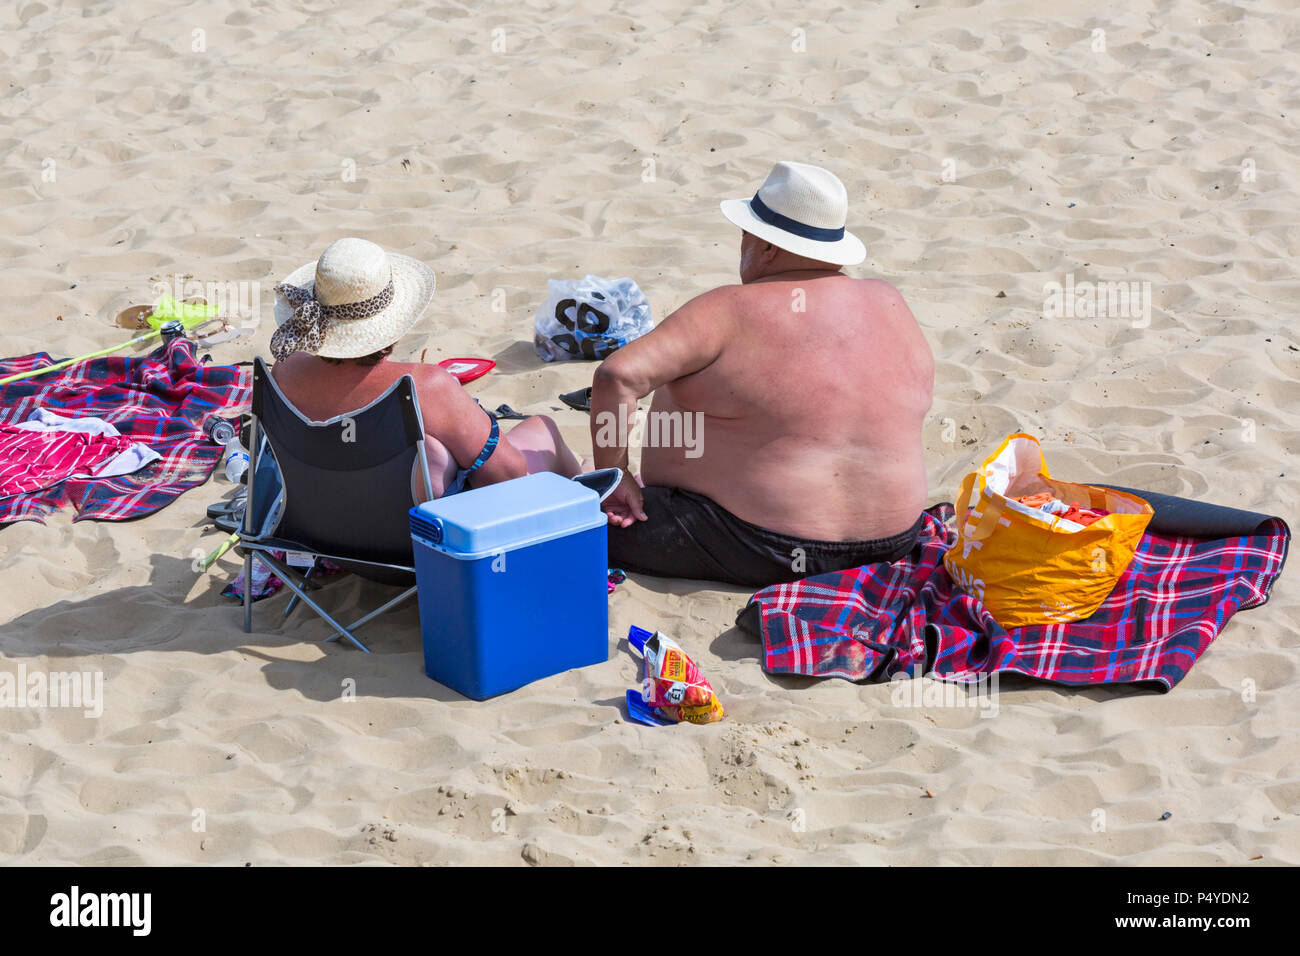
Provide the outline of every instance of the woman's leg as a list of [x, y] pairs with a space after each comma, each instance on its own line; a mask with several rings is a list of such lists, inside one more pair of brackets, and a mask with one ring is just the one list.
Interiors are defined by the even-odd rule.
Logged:
[[545, 471], [554, 472], [570, 478], [582, 472], [578, 459], [565, 443], [554, 421], [549, 416], [533, 416], [514, 426], [504, 437], [523, 454], [530, 474]]

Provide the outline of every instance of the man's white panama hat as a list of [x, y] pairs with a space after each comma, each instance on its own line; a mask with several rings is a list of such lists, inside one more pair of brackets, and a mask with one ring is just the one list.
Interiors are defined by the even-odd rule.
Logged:
[[435, 276], [431, 269], [414, 258], [387, 252], [375, 243], [357, 238], [342, 238], [327, 246], [317, 261], [300, 266], [276, 286], [275, 319], [279, 327], [271, 339], [271, 351], [278, 360], [298, 349], [328, 358], [355, 358], [368, 355], [396, 342], [418, 320], [435, 292]]
[[865, 246], [857, 237], [846, 231], [848, 204], [846, 187], [832, 172], [814, 165], [783, 161], [776, 164], [752, 199], [731, 199], [720, 202], [721, 211], [728, 220], [756, 237], [795, 254], [838, 265], [855, 265], [866, 258]]

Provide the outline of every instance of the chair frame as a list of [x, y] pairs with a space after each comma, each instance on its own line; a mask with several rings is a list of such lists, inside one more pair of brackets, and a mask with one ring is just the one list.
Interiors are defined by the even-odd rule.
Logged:
[[[294, 594], [284, 615], [286, 620], [299, 599], [312, 609], [334, 632], [322, 642], [327, 643], [343, 638], [365, 653], [371, 652], [354, 634], [357, 629], [382, 614], [400, 605], [418, 593], [418, 586], [414, 585], [350, 624], [344, 625], [312, 599], [308, 592], [321, 586], [309, 578], [321, 558], [388, 571], [414, 572], [413, 566], [380, 562], [327, 553], [292, 540], [263, 533], [254, 527], [257, 498], [254, 487], [263, 441], [263, 431], [255, 400], [249, 435], [248, 493], [238, 549], [243, 554], [245, 583], [243, 599], [244, 631], [251, 634], [253, 617], [252, 570], [255, 557], [276, 572]], [[426, 500], [433, 497], [422, 422], [413, 378], [404, 375], [365, 407], [323, 421], [314, 421], [303, 415], [283, 393], [260, 358], [254, 364], [254, 391], [264, 386], [273, 389], [278, 399], [308, 427], [323, 427], [335, 425], [390, 399], [393, 394], [400, 391], [404, 399], [413, 403], [414, 422], [418, 425], [420, 438], [411, 442], [415, 449], [415, 459]], [[314, 556], [313, 566], [304, 574], [298, 574], [287, 563], [269, 554], [273, 550], [303, 552]]]

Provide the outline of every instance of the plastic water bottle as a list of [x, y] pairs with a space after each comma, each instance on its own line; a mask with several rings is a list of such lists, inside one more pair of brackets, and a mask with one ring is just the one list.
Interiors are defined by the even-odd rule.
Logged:
[[228, 441], [223, 452], [224, 462], [224, 473], [227, 480], [232, 483], [240, 483], [249, 468], [249, 456], [237, 434]]
[[626, 313], [637, 301], [639, 294], [639, 289], [634, 281], [628, 276], [615, 280], [614, 295], [620, 313]]

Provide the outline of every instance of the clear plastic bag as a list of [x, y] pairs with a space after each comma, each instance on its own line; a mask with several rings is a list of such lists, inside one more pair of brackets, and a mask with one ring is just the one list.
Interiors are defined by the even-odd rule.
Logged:
[[548, 293], [535, 316], [535, 348], [544, 361], [584, 360], [601, 360], [629, 342], [649, 332], [653, 327], [650, 306], [644, 294], [631, 278], [609, 279], [587, 274], [582, 280], [548, 280]]

